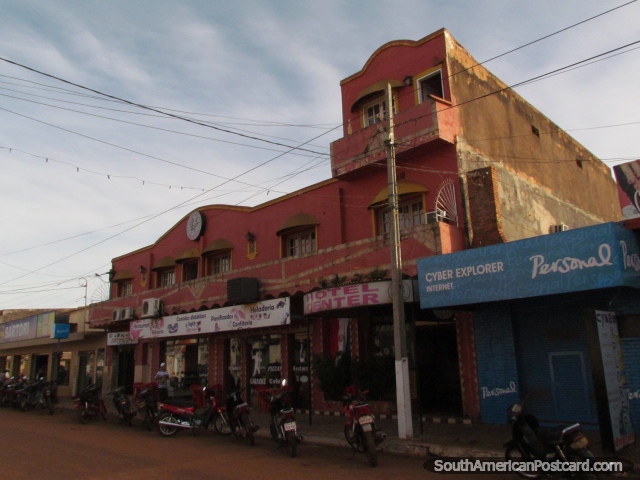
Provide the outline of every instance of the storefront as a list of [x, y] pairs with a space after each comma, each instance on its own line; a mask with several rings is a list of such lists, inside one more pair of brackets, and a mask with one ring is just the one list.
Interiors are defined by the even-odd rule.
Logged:
[[[304, 296], [304, 311], [312, 327], [312, 350], [315, 368], [314, 373], [319, 379], [321, 388], [314, 392], [314, 410], [334, 410], [340, 407], [339, 401], [346, 383], [356, 383], [360, 388], [369, 390], [369, 400], [379, 403], [380, 413], [393, 414], [396, 407], [394, 330], [391, 292], [391, 282], [386, 280], [346, 285], [314, 291]], [[458, 372], [455, 328], [450, 318], [432, 322], [432, 312], [421, 312], [414, 297], [415, 281], [405, 280], [403, 284], [403, 295], [405, 303], [406, 332], [409, 365], [410, 391], [417, 412], [427, 413], [428, 406], [442, 414], [442, 405], [438, 405], [437, 398], [449, 398], [443, 392], [452, 393], [454, 400], [446, 404], [452, 415], [460, 415], [460, 401], [459, 380], [441, 382], [438, 389], [425, 388], [432, 376], [427, 362], [437, 362], [432, 351], [422, 352], [416, 340], [435, 324], [447, 329], [454, 335], [440, 336], [440, 352], [453, 352], [453, 368]], [[435, 338], [430, 332], [429, 338]]]
[[[89, 383], [96, 382], [101, 383], [104, 375], [105, 357], [105, 335], [102, 331], [85, 330], [85, 313], [82, 309], [65, 313], [47, 312], [6, 322], [0, 325], [0, 371], [7, 371], [9, 376], [16, 377], [56, 379], [60, 396], [71, 396]], [[56, 322], [70, 324], [70, 337], [61, 341], [52, 338], [52, 325]]]
[[[505, 409], [516, 400], [527, 397], [527, 410], [545, 422], [553, 423], [578, 421], [602, 429], [613, 428], [618, 438], [625, 437], [630, 425], [628, 388], [623, 361], [624, 347], [619, 338], [616, 317], [624, 313], [618, 306], [623, 299], [634, 297], [640, 284], [640, 259], [637, 239], [632, 232], [614, 222], [533, 238], [418, 260], [420, 301], [422, 308], [463, 308], [473, 311], [474, 350], [477, 361], [477, 385], [481, 419], [489, 423], [505, 423]], [[614, 388], [608, 383], [612, 367], [619, 382]], [[604, 318], [615, 326], [605, 331], [602, 327]], [[613, 366], [606, 362], [614, 358]]]
[[131, 344], [135, 344], [141, 360], [146, 360], [146, 369], [137, 369], [135, 381], [151, 381], [160, 362], [165, 362], [170, 376], [170, 395], [177, 396], [188, 395], [193, 384], [212, 385], [227, 391], [233, 388], [247, 388], [255, 404], [259, 403], [259, 392], [279, 386], [284, 374], [290, 379], [296, 364], [287, 357], [291, 351], [295, 337], [291, 320], [290, 298], [281, 298], [247, 304], [151, 319], [144, 319], [131, 322], [129, 334]]

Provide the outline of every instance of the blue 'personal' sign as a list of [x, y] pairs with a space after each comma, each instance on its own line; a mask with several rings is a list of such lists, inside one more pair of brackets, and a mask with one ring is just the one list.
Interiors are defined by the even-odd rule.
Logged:
[[595, 289], [622, 286], [640, 287], [640, 259], [638, 242], [634, 233], [616, 223], [607, 223], [599, 225], [443, 255], [418, 259], [418, 281], [421, 308], [436, 308]]
[[58, 339], [67, 339], [70, 334], [70, 324], [57, 324], [53, 323], [51, 333], [51, 338]]

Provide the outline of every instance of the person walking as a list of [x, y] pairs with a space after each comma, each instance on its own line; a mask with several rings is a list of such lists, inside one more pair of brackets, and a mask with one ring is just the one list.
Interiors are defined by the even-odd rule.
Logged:
[[158, 389], [160, 401], [162, 402], [166, 400], [168, 396], [169, 373], [167, 371], [166, 367], [166, 363], [160, 363], [160, 368], [155, 377], [155, 379], [158, 385]]

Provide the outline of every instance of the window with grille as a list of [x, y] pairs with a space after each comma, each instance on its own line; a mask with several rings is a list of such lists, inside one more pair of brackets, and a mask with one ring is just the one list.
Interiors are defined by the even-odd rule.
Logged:
[[220, 274], [225, 273], [231, 270], [231, 251], [225, 251], [214, 254], [209, 255], [207, 263], [208, 265], [208, 271], [209, 275], [216, 275]]
[[[363, 118], [364, 126], [366, 127], [374, 124], [385, 119], [387, 110], [386, 105], [386, 101], [384, 96], [379, 96], [377, 99], [364, 105], [363, 108]], [[393, 102], [394, 114], [397, 110], [395, 99], [394, 98]]]
[[133, 282], [131, 281], [127, 281], [125, 282], [120, 282], [118, 285], [119, 295], [117, 296], [121, 297], [124, 297], [132, 295], [133, 286]]
[[[400, 199], [398, 214], [399, 226], [400, 230], [408, 229], [425, 223], [424, 209], [422, 199], [416, 198], [406, 200]], [[387, 204], [386, 204], [378, 210], [379, 234], [388, 234], [390, 227], [390, 218]]]
[[198, 275], [198, 262], [183, 263], [183, 281], [188, 281], [197, 279]]
[[160, 272], [160, 286], [163, 287], [170, 286], [175, 284], [175, 269], [171, 268], [173, 269], [167, 269]]
[[316, 252], [316, 235], [315, 228], [308, 228], [303, 230], [290, 233], [284, 236], [284, 243], [285, 247], [283, 255], [288, 257], [308, 254]]

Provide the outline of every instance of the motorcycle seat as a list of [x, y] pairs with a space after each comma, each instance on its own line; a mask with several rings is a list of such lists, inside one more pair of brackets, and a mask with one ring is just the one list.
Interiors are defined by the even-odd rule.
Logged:
[[195, 402], [191, 400], [185, 399], [173, 399], [167, 398], [163, 403], [175, 406], [182, 408], [197, 408], [197, 406]]
[[563, 439], [565, 435], [571, 433], [580, 429], [579, 424], [574, 424], [570, 426], [562, 425], [541, 431], [539, 434], [545, 442], [549, 443], [554, 445], [563, 443]]

